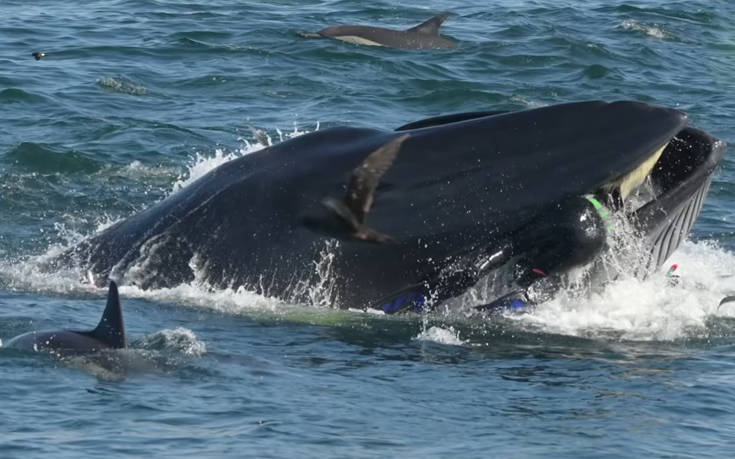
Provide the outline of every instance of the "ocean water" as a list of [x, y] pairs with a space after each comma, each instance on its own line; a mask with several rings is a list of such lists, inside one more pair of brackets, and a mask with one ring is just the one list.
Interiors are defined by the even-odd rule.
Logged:
[[[313, 1], [97, 1], [81, 2], [1, 0], [0, 13], [0, 340], [34, 329], [94, 327], [102, 311], [105, 292], [68, 273], [41, 273], [37, 262], [171, 194], [218, 164], [260, 148], [253, 132], [260, 130], [273, 142], [336, 125], [389, 128], [443, 113], [495, 109], [516, 110], [585, 99], [634, 99], [677, 108], [689, 113], [691, 123], [735, 145], [735, 3], [728, 1], [448, 1], [405, 2]], [[724, 159], [690, 239], [669, 259], [680, 266], [681, 282], [671, 287], [661, 273], [644, 281], [625, 277], [584, 301], [563, 292], [528, 314], [479, 319], [440, 313], [394, 317], [339, 310], [323, 304], [291, 305], [241, 290], [216, 290], [197, 283], [147, 292], [123, 285], [121, 294], [131, 348], [121, 352], [61, 359], [0, 348], [0, 457], [154, 456], [159, 457], [732, 457], [735, 438], [735, 308], [717, 308], [720, 298], [735, 291], [735, 161], [732, 153]], [[443, 11], [453, 12], [442, 31], [460, 44], [451, 51], [405, 51], [305, 38], [301, 34], [344, 22], [407, 28]], [[48, 53], [40, 62], [30, 56], [35, 50]]]

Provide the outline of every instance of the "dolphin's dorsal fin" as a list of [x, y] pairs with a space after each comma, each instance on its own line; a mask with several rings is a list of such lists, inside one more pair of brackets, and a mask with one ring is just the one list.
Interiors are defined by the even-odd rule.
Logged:
[[97, 327], [88, 334], [109, 346], [113, 348], [126, 348], [126, 342], [123, 317], [118, 292], [117, 286], [114, 281], [110, 281], [109, 289], [106, 307], [102, 317]]
[[439, 35], [439, 29], [443, 23], [448, 17], [451, 13], [445, 12], [430, 19], [418, 25], [406, 30], [409, 32], [414, 32], [422, 34], [431, 35]]

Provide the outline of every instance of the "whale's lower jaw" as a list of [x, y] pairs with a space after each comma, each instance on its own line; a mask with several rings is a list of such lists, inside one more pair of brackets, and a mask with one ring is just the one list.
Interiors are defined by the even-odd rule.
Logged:
[[692, 128], [684, 128], [669, 144], [652, 170], [650, 176], [651, 185], [657, 192], [655, 197], [635, 210], [632, 216], [632, 220], [636, 227], [646, 238], [651, 249], [651, 254], [648, 269], [654, 269], [664, 264], [690, 232], [701, 210], [709, 189], [714, 171], [724, 155], [726, 144], [703, 131]]

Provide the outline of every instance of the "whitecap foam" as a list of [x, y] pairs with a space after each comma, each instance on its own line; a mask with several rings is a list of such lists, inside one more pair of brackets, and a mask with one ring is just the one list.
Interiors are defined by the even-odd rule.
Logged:
[[135, 341], [135, 348], [150, 350], [172, 352], [189, 357], [200, 357], [206, 354], [206, 344], [196, 336], [192, 330], [182, 327], [178, 327], [174, 329], [164, 329]]
[[623, 21], [620, 25], [621, 28], [628, 31], [632, 31], [639, 32], [651, 37], [661, 39], [665, 39], [669, 38], [669, 34], [668, 34], [661, 28], [657, 26], [653, 25], [649, 25], [641, 23], [633, 19], [628, 19]]
[[[181, 173], [180, 169], [172, 166], [163, 166], [159, 164], [155, 165], [147, 165], [138, 160], [134, 160], [121, 168], [115, 168], [114, 173], [120, 176], [133, 179], [156, 179], [176, 177]], [[100, 173], [110, 174], [108, 170], [114, 166], [109, 166]]]
[[[706, 320], [710, 317], [719, 315], [718, 306], [720, 300], [735, 289], [735, 255], [710, 242], [696, 242], [686, 241], [673, 255], [665, 266], [645, 280], [627, 277], [607, 285], [602, 291], [581, 299], [563, 290], [551, 300], [536, 307], [527, 314], [506, 314], [507, 319], [519, 322], [522, 326], [544, 332], [585, 337], [649, 341], [670, 340], [706, 334]], [[673, 262], [678, 264], [680, 277], [676, 285], [672, 285], [664, 273]]]
[[460, 346], [465, 344], [466, 342], [459, 338], [459, 332], [452, 327], [444, 328], [437, 326], [433, 326], [428, 329], [423, 331], [413, 339], [420, 341], [427, 341], [439, 343], [439, 344], [454, 345]]
[[[630, 276], [613, 282], [600, 291], [581, 298], [572, 291], [561, 291], [555, 297], [523, 314], [506, 313], [503, 318], [527, 331], [602, 339], [648, 341], [665, 341], [706, 335], [706, 319], [720, 316], [735, 317], [735, 308], [730, 305], [718, 309], [719, 302], [725, 296], [735, 294], [735, 254], [707, 241], [693, 242], [685, 241], [664, 267], [643, 281]], [[289, 316], [295, 306], [279, 299], [267, 297], [241, 287], [217, 288], [195, 278], [192, 282], [174, 287], [143, 290], [136, 286], [124, 285], [119, 288], [122, 298], [138, 298], [190, 307], [209, 309], [228, 314], [277, 313]], [[107, 288], [94, 288], [85, 283], [83, 274], [72, 270], [41, 272], [29, 261], [12, 265], [2, 262], [0, 268], [6, 278], [10, 272], [15, 282], [10, 284], [11, 288], [88, 295], [91, 291], [103, 298]], [[414, 339], [454, 345], [466, 344], [453, 327], [430, 327]], [[676, 286], [671, 284], [664, 273], [673, 262], [678, 264], [680, 277]], [[315, 296], [317, 310], [334, 307]], [[295, 317], [303, 313], [309, 306], [296, 306]], [[495, 321], [495, 316], [488, 316], [487, 321]]]
[[184, 306], [205, 308], [229, 314], [241, 314], [256, 311], [274, 311], [287, 304], [280, 300], [264, 296], [248, 290], [243, 287], [218, 289], [203, 283], [185, 283], [172, 288], [164, 288], [143, 290], [136, 286], [125, 286], [119, 287], [121, 296], [131, 298], [139, 298], [162, 302], [173, 303]]
[[104, 89], [114, 92], [133, 95], [137, 95], [141, 96], [147, 94], [147, 88], [124, 77], [101, 77], [98, 81], [99, 86]]

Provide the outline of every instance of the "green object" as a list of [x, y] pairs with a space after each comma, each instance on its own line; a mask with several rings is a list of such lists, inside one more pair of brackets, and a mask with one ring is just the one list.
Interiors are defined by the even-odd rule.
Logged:
[[[594, 207], [597, 211], [601, 218], [604, 220], [611, 216], [609, 209], [604, 205], [593, 195], [584, 195], [584, 198], [588, 200]], [[613, 228], [611, 224], [608, 224], [607, 227], [608, 232], [612, 232]]]

